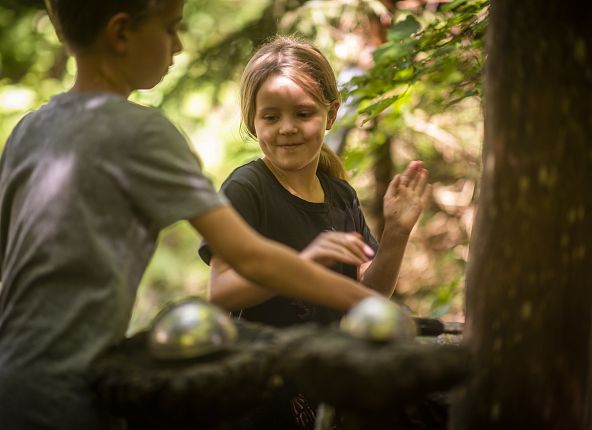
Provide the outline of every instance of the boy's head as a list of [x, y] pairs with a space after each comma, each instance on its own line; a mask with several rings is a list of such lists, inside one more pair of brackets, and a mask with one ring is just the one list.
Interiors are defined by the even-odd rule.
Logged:
[[[46, 0], [48, 10], [60, 38], [77, 59], [79, 72], [77, 81], [84, 90], [110, 90], [126, 95], [136, 89], [148, 89], [157, 84], [168, 71], [173, 62], [173, 56], [183, 48], [177, 32], [182, 18], [184, 0]], [[102, 87], [95, 82], [103, 82]]]
[[126, 13], [134, 23], [138, 23], [152, 12], [159, 4], [166, 3], [167, 0], [45, 0], [47, 8], [61, 39], [75, 52], [89, 48], [96, 40], [110, 18], [119, 13]]
[[303, 89], [324, 106], [339, 105], [340, 96], [334, 72], [327, 58], [314, 46], [308, 42], [295, 37], [285, 36], [277, 36], [269, 42], [260, 47], [248, 63], [243, 73], [241, 81], [241, 106], [242, 120], [247, 131], [251, 136], [255, 136], [254, 121], [256, 108], [255, 103], [258, 91], [262, 85], [270, 76], [279, 75], [287, 77]]

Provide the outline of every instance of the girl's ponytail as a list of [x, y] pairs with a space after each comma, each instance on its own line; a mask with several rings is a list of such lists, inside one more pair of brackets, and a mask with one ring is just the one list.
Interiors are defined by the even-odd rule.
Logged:
[[320, 154], [319, 160], [318, 169], [323, 172], [340, 179], [346, 179], [346, 174], [344, 166], [341, 160], [333, 150], [325, 143], [323, 143]]

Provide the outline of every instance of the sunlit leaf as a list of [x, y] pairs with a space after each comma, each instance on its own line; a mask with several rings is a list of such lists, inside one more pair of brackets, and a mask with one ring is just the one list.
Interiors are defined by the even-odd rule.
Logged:
[[407, 38], [418, 31], [420, 28], [420, 24], [417, 19], [410, 15], [408, 15], [403, 21], [399, 21], [390, 28], [388, 32], [388, 41], [398, 41], [402, 39]]

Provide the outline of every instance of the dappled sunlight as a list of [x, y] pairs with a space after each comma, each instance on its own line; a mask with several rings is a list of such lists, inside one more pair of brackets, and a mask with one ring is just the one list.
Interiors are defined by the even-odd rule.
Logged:
[[216, 127], [209, 127], [198, 131], [192, 135], [192, 140], [194, 143], [194, 147], [202, 160], [206, 170], [217, 169], [223, 161], [224, 153], [224, 146], [223, 141], [220, 137], [221, 130]]
[[[197, 129], [191, 136], [191, 140], [195, 149], [200, 156], [207, 170], [211, 172], [219, 170], [221, 166], [226, 160], [227, 142], [229, 142], [229, 135], [235, 134], [238, 135], [239, 119], [238, 111], [230, 112], [222, 108], [210, 110], [207, 121], [202, 128]], [[233, 117], [236, 121], [231, 121]], [[231, 126], [234, 122], [235, 126]]]
[[67, 154], [60, 157], [46, 159], [41, 162], [32, 181], [35, 185], [31, 192], [28, 202], [30, 206], [26, 209], [36, 212], [44, 211], [49, 205], [57, 201], [62, 201], [56, 196], [62, 195], [66, 192], [73, 177], [73, 172], [75, 165], [75, 158], [73, 154]]
[[26, 111], [32, 109], [36, 101], [36, 96], [34, 90], [24, 87], [15, 86], [11, 87], [7, 87], [0, 90], [0, 112]]
[[433, 185], [433, 194], [435, 202], [441, 207], [449, 213], [456, 213], [464, 211], [470, 204], [474, 196], [475, 186], [474, 181], [461, 179], [454, 184], [448, 185], [440, 184], [438, 183]]

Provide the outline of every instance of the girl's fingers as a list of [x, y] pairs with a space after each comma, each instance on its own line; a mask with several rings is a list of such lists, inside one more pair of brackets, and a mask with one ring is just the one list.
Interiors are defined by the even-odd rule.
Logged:
[[351, 252], [346, 248], [335, 244], [324, 244], [324, 246], [316, 249], [314, 253], [314, 259], [319, 262], [323, 262], [327, 264], [336, 262], [355, 265], [359, 265], [367, 261], [367, 258]]
[[423, 162], [416, 171], [415, 169], [415, 175], [410, 179], [409, 186], [410, 189], [414, 190], [417, 188], [421, 181], [423, 176], [427, 176], [427, 171], [423, 166]]
[[388, 188], [390, 192], [391, 187], [393, 190], [393, 191], [397, 189], [401, 183], [401, 177], [400, 175], [396, 175], [393, 180], [389, 183]]
[[400, 175], [396, 175], [393, 180], [390, 181], [387, 187], [387, 189], [385, 193], [385, 196], [392, 196], [396, 195], [397, 192], [399, 187], [403, 185], [402, 180]]
[[350, 245], [350, 250], [353, 250], [357, 255], [360, 250], [363, 257], [374, 257], [374, 250], [363, 241], [360, 235], [354, 236], [347, 232], [345, 239], [347, 241], [347, 245]]
[[369, 260], [365, 259], [367, 258], [362, 258], [356, 255], [349, 253], [345, 253], [340, 250], [336, 250], [331, 253], [326, 255], [331, 255], [333, 261], [357, 266]]
[[361, 262], [369, 260], [363, 248], [364, 244], [360, 239], [347, 235], [343, 234], [339, 236], [333, 236], [331, 240], [323, 244], [325, 250], [330, 250], [338, 254], [342, 254], [345, 258], [354, 259]]
[[[394, 180], [398, 183], [394, 184], [392, 180], [390, 184], [396, 185], [395, 191], [399, 185], [406, 186], [411, 188], [415, 187], [419, 176], [424, 168], [423, 162], [415, 160], [410, 162], [405, 170], [401, 175], [397, 175]], [[397, 181], [397, 176], [399, 178]]]
[[371, 258], [374, 257], [375, 253], [374, 249], [365, 243], [364, 242], [363, 249], [365, 254], [367, 258]]
[[362, 239], [360, 234], [356, 232], [347, 233], [341, 232], [326, 232], [321, 235], [309, 246], [308, 253], [318, 255], [322, 254], [326, 256], [330, 254], [335, 258], [340, 255], [342, 256], [338, 261], [342, 261], [344, 258], [351, 262], [358, 264], [366, 261], [374, 255], [373, 249], [366, 244]]
[[419, 195], [423, 195], [424, 192], [427, 184], [428, 178], [428, 172], [426, 169], [422, 169], [422, 170], [418, 176], [417, 183], [416, 181], [415, 188], [416, 190]]
[[412, 160], [408, 165], [403, 174], [403, 175], [411, 177], [417, 172], [420, 171], [423, 167], [423, 162], [418, 160]]

